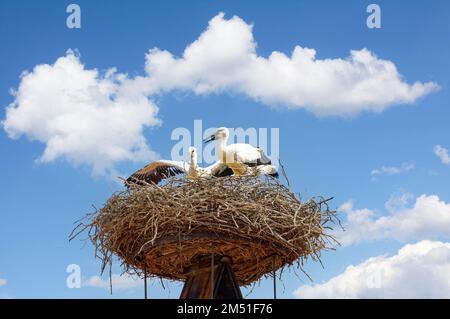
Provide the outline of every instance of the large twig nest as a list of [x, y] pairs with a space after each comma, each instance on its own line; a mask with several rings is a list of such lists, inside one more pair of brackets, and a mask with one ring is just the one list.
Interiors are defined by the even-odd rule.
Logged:
[[333, 238], [326, 233], [335, 219], [335, 212], [328, 209], [327, 200], [320, 198], [301, 203], [297, 197], [276, 179], [268, 177], [231, 177], [223, 178], [171, 179], [163, 187], [150, 184], [143, 186], [131, 186], [128, 190], [114, 194], [101, 209], [87, 219], [90, 221], [79, 224], [89, 231], [89, 236], [103, 262], [102, 272], [106, 265], [110, 263], [114, 254], [123, 261], [122, 265], [126, 273], [142, 275], [144, 268], [148, 275], [177, 280], [185, 280], [187, 268], [195, 265], [201, 257], [211, 255], [212, 246], [216, 255], [226, 255], [231, 257], [237, 280], [240, 285], [247, 285], [259, 279], [273, 270], [273, 261], [277, 268], [296, 263], [301, 268], [307, 256], [317, 260], [322, 249], [334, 247]]

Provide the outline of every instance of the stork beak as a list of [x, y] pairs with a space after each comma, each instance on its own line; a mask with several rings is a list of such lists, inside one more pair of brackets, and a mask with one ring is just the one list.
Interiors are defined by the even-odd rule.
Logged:
[[210, 137], [204, 139], [203, 142], [205, 144], [212, 141], [216, 139], [216, 136], [215, 135], [211, 135]]

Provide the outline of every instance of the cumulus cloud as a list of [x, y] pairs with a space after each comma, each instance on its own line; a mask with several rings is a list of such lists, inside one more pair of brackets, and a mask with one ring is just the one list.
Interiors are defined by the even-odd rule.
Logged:
[[351, 201], [347, 202], [340, 206], [339, 211], [343, 212], [346, 216], [346, 221], [344, 224], [345, 231], [336, 233], [338, 240], [344, 245], [349, 245], [365, 241], [373, 241], [383, 239], [393, 239], [401, 241], [427, 239], [442, 237], [450, 237], [450, 204], [440, 200], [438, 196], [434, 195], [422, 195], [416, 198], [414, 205], [411, 207], [407, 207], [411, 197], [406, 194], [405, 195], [392, 198], [386, 203], [388, 214], [379, 216], [375, 211], [365, 208], [359, 209], [355, 209]]
[[37, 65], [31, 72], [22, 74], [18, 90], [14, 94], [14, 101], [7, 107], [6, 118], [2, 123], [9, 137], [16, 138], [25, 135], [32, 140], [36, 140], [45, 144], [45, 149], [39, 160], [43, 162], [49, 162], [62, 158], [76, 165], [85, 164], [92, 166], [94, 174], [103, 174], [111, 172], [116, 164], [123, 161], [142, 161], [155, 158], [156, 154], [150, 149], [143, 134], [144, 128], [160, 125], [156, 116], [158, 109], [143, 93], [130, 89], [128, 84], [131, 80], [125, 74], [117, 73], [113, 68], [102, 74], [96, 69], [86, 69], [74, 52], [68, 51], [66, 55], [60, 58], [52, 65], [45, 64]]
[[152, 100], [152, 96], [178, 90], [202, 94], [221, 93], [242, 94], [273, 107], [284, 107], [290, 109], [304, 108], [318, 115], [351, 115], [366, 111], [380, 112], [395, 104], [410, 103], [438, 88], [438, 84], [431, 82], [406, 83], [393, 62], [381, 59], [367, 49], [353, 50], [347, 58], [317, 59], [315, 49], [296, 46], [290, 55], [276, 51], [265, 57], [258, 55], [251, 25], [236, 16], [226, 20], [222, 12], [209, 21], [207, 29], [193, 42], [186, 47], [181, 57], [157, 48], [150, 50], [145, 57], [145, 74], [133, 78], [112, 68], [104, 72], [86, 68], [72, 51], [61, 57], [53, 64], [39, 64], [31, 71], [22, 75], [19, 87], [14, 93], [14, 101], [8, 106], [2, 126], [11, 139], [24, 136], [45, 144], [45, 149], [39, 160], [43, 162], [50, 162], [61, 158], [75, 165], [89, 165], [95, 174], [113, 173], [117, 164], [126, 161], [143, 162], [156, 158], [143, 134], [145, 128], [159, 126], [160, 122], [157, 116], [158, 108]]
[[[117, 274], [112, 274], [112, 284], [113, 290], [123, 290], [132, 289], [138, 287], [143, 287], [143, 283], [142, 279], [125, 274], [121, 275]], [[105, 280], [98, 276], [92, 276], [83, 282], [83, 287], [90, 287], [106, 289], [110, 290], [110, 283], [109, 278]]]
[[227, 20], [221, 12], [209, 21], [208, 27], [197, 40], [187, 46], [180, 58], [165, 50], [151, 49], [147, 55], [146, 68], [149, 75], [152, 88], [157, 90], [168, 91], [175, 89], [191, 90], [198, 94], [215, 93], [227, 91], [242, 93], [269, 105], [291, 108], [303, 108], [320, 115], [348, 115], [366, 111], [379, 112], [395, 104], [411, 103], [439, 87], [436, 83], [429, 82], [425, 83], [417, 82], [410, 84], [404, 81], [393, 62], [381, 59], [367, 49], [352, 50], [347, 58], [317, 59], [315, 49], [296, 46], [290, 56], [274, 50], [267, 58], [256, 54], [257, 45], [253, 37], [252, 25], [235, 16]]
[[414, 163], [405, 163], [407, 162], [403, 163], [399, 166], [383, 166], [379, 168], [375, 169], [371, 171], [371, 176], [374, 178], [381, 175], [391, 175], [403, 173], [408, 172], [414, 169], [415, 167]]
[[439, 157], [439, 158], [443, 164], [450, 165], [450, 156], [447, 149], [443, 147], [440, 145], [436, 145], [433, 150], [435, 155]]
[[426, 240], [413, 244], [409, 244], [400, 249], [396, 255], [390, 257], [384, 256], [373, 257], [355, 266], [351, 265], [342, 273], [321, 284], [303, 285], [293, 293], [297, 298], [450, 298], [450, 243]]
[[0, 286], [6, 285], [7, 281], [8, 280], [0, 278]]

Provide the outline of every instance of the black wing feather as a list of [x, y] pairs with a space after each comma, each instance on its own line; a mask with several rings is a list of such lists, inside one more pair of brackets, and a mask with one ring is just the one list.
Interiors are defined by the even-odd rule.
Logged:
[[234, 173], [232, 169], [228, 166], [224, 166], [224, 168], [220, 171], [215, 173], [214, 176], [217, 177], [221, 177], [232, 176]]
[[247, 162], [243, 163], [249, 167], [254, 167], [264, 165], [271, 165], [271, 159], [265, 155], [265, 153], [261, 150], [260, 149], [260, 154], [261, 156], [255, 161]]

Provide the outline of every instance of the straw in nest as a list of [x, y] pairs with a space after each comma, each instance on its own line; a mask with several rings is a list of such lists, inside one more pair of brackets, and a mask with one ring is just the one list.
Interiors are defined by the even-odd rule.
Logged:
[[310, 257], [315, 260], [319, 260], [320, 250], [335, 247], [335, 241], [327, 232], [336, 221], [335, 212], [329, 209], [327, 200], [323, 198], [312, 199], [303, 203], [287, 188], [275, 178], [250, 176], [242, 177], [231, 176], [222, 178], [170, 179], [166, 184], [161, 186], [150, 184], [143, 186], [132, 186], [127, 190], [113, 194], [102, 208], [82, 221], [75, 230], [76, 236], [83, 230], [87, 230], [98, 255], [103, 262], [102, 271], [112, 260], [112, 256], [116, 255], [120, 258], [125, 273], [142, 275], [145, 268], [147, 275], [176, 280], [186, 280], [186, 270], [197, 263], [202, 256], [209, 256], [213, 244], [216, 255], [229, 256], [233, 262], [232, 266], [239, 284], [246, 285], [256, 281], [273, 270], [273, 262], [277, 268], [291, 265], [295, 262], [301, 269], [306, 258]]

